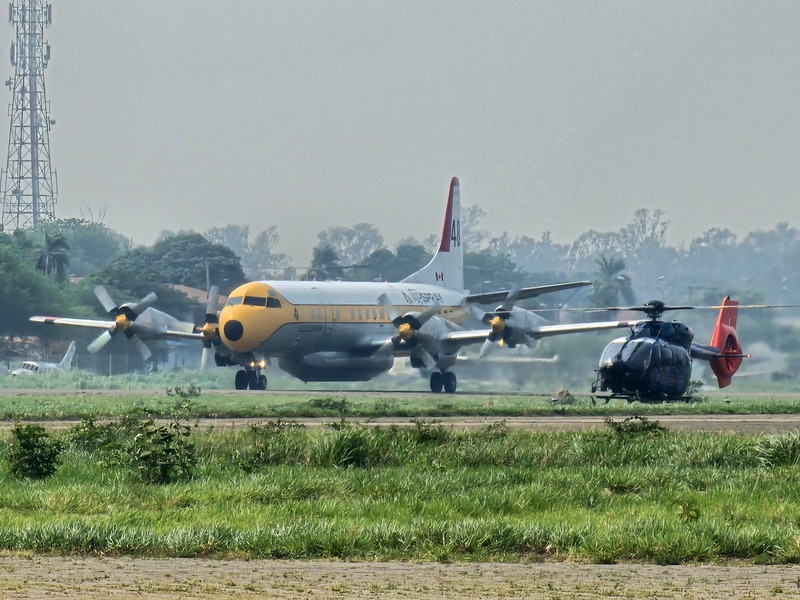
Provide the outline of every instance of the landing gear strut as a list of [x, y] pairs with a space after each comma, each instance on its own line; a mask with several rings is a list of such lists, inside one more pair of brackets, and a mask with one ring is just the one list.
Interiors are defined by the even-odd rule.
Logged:
[[443, 389], [447, 393], [455, 393], [457, 386], [457, 379], [455, 373], [448, 371], [444, 372], [434, 371], [430, 376], [430, 388], [433, 393], [440, 393]]
[[267, 390], [267, 376], [261, 373], [266, 366], [266, 361], [262, 359], [256, 359], [251, 355], [241, 362], [236, 362], [244, 367], [236, 373], [234, 384], [236, 390], [244, 390], [249, 388], [251, 390]]

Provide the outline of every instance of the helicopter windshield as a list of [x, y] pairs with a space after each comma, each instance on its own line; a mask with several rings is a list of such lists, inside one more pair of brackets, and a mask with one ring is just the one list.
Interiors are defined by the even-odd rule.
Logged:
[[624, 338], [620, 338], [609, 343], [604, 350], [600, 359], [599, 366], [602, 367], [610, 366], [618, 358], [619, 354], [627, 340]]
[[621, 357], [627, 368], [633, 370], [639, 370], [643, 371], [647, 369], [649, 365], [653, 343], [653, 339], [634, 339], [629, 341], [622, 350]]

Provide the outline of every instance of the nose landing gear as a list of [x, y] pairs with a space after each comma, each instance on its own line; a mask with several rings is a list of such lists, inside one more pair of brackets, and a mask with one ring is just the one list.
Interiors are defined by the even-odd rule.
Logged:
[[455, 373], [448, 371], [443, 372], [435, 371], [430, 376], [430, 388], [432, 392], [439, 393], [443, 390], [447, 393], [455, 393], [457, 386], [457, 379]]
[[262, 374], [262, 370], [266, 365], [266, 361], [253, 359], [244, 363], [244, 369], [239, 370], [236, 374], [235, 379], [235, 389], [240, 390], [244, 390], [248, 388], [251, 390], [267, 390], [267, 379], [266, 375]]

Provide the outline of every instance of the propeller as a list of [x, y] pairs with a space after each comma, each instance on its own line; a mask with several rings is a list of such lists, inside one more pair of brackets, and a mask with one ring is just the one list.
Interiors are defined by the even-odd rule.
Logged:
[[195, 327], [197, 331], [202, 334], [203, 338], [202, 342], [203, 348], [201, 356], [200, 369], [205, 370], [209, 363], [214, 352], [213, 348], [221, 343], [218, 326], [219, 322], [217, 313], [219, 288], [213, 285], [209, 290], [205, 315], [202, 325]]
[[132, 343], [144, 360], [149, 359], [153, 354], [131, 328], [140, 314], [157, 301], [156, 293], [151, 292], [136, 303], [127, 303], [117, 306], [104, 287], [99, 285], [94, 288], [95, 295], [103, 307], [114, 320], [114, 324], [91, 342], [87, 348], [90, 353], [95, 353], [102, 349], [117, 333], [123, 332]]
[[497, 343], [502, 344], [510, 338], [512, 331], [507, 322], [511, 316], [515, 302], [519, 299], [520, 291], [519, 287], [509, 291], [503, 303], [493, 311], [486, 312], [481, 319], [482, 323], [490, 326], [490, 332], [480, 349], [478, 357], [483, 358], [489, 351], [493, 343]]
[[397, 330], [397, 334], [388, 341], [381, 350], [387, 352], [392, 349], [398, 349], [405, 345], [411, 349], [419, 344], [422, 351], [421, 356], [423, 361], [428, 368], [436, 367], [436, 362], [431, 353], [425, 346], [436, 341], [426, 333], [420, 331], [424, 324], [440, 312], [440, 305], [436, 303], [421, 313], [407, 313], [402, 316], [384, 292], [378, 299], [379, 304], [386, 309], [393, 325]]

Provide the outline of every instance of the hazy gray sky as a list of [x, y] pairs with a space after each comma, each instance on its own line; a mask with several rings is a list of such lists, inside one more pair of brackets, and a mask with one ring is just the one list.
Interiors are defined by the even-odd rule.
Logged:
[[[460, 177], [463, 205], [478, 204], [490, 214], [483, 224], [490, 232], [537, 237], [549, 230], [557, 242], [569, 242], [587, 229], [615, 230], [627, 223], [637, 208], [662, 208], [670, 222], [670, 242], [688, 241], [710, 227], [726, 227], [741, 235], [785, 221], [797, 227], [800, 185], [800, 2], [499, 1], [273, 1], [201, 2], [194, 0], [55, 0], [49, 38], [53, 54], [45, 76], [52, 117], [51, 152], [59, 178], [58, 217], [106, 212], [106, 223], [141, 244], [151, 244], [162, 229], [206, 229], [231, 223], [250, 224], [252, 236], [274, 224], [282, 237], [278, 250], [291, 254], [296, 265], [307, 264], [318, 232], [330, 225], [376, 224], [390, 246], [410, 234], [420, 239], [439, 231], [450, 177]], [[0, 40], [7, 49], [15, 31], [3, 24]]]

